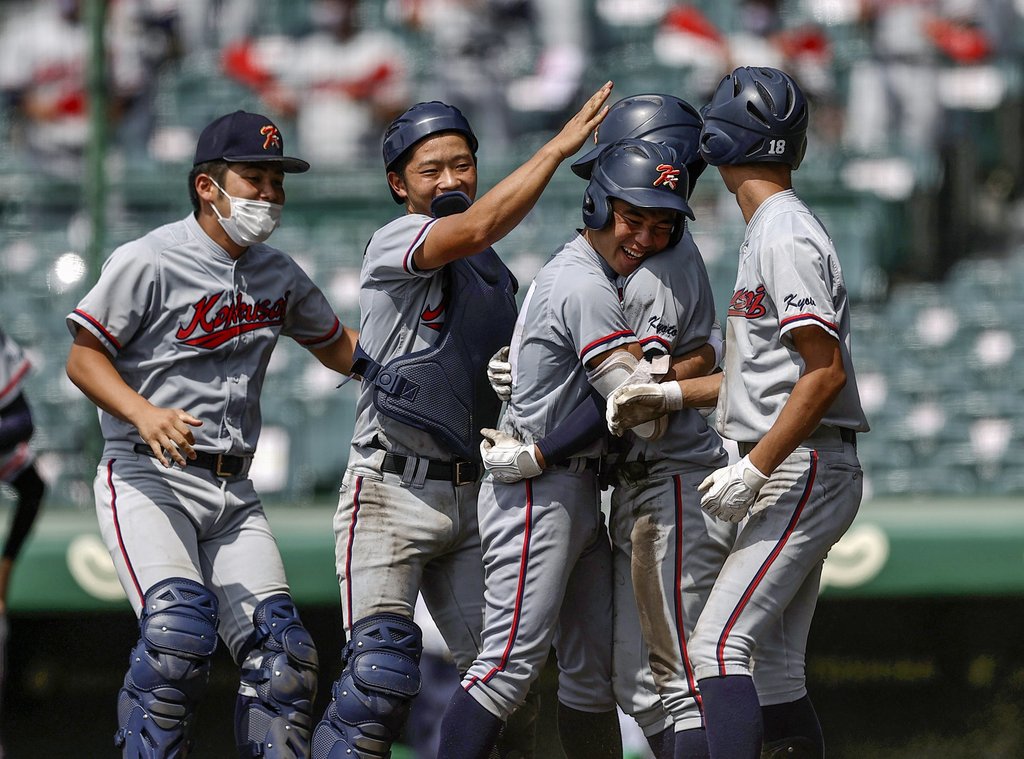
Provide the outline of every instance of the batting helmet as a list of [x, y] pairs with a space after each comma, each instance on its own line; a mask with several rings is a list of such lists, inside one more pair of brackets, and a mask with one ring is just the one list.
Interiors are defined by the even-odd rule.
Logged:
[[708, 104], [702, 110], [704, 125], [700, 140], [700, 152], [708, 164], [717, 166], [761, 162], [778, 162], [797, 170], [805, 153], [808, 122], [808, 103], [803, 93], [791, 76], [777, 69], [764, 67], [739, 67], [721, 81]]
[[[383, 141], [383, 158], [386, 170], [390, 172], [416, 143], [430, 136], [445, 132], [457, 132], [465, 137], [474, 156], [478, 148], [478, 141], [467, 120], [458, 108], [439, 101], [419, 102], [393, 120], [385, 131]], [[392, 191], [395, 201], [401, 203], [401, 199]]]
[[[583, 220], [588, 229], [601, 230], [610, 222], [612, 213], [611, 198], [618, 199], [640, 208], [670, 209], [693, 219], [693, 213], [687, 201], [688, 180], [686, 167], [671, 147], [641, 139], [629, 138], [612, 143], [601, 152], [591, 172], [590, 181], [584, 196], [582, 211]], [[684, 224], [681, 218], [670, 235], [669, 245], [674, 246], [682, 235]]]
[[640, 94], [624, 98], [613, 104], [597, 131], [597, 145], [571, 165], [572, 171], [582, 178], [589, 179], [597, 157], [607, 145], [625, 138], [640, 138], [672, 147], [687, 168], [689, 179], [688, 193], [692, 193], [696, 181], [707, 165], [699, 153], [700, 134], [703, 122], [699, 113], [692, 105], [677, 97], [661, 94]]

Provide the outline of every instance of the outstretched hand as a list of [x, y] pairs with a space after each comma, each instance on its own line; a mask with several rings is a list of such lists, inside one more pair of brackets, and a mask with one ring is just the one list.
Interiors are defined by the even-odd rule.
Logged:
[[608, 81], [592, 95], [575, 116], [570, 119], [561, 130], [548, 144], [558, 150], [562, 159], [568, 158], [576, 153], [582, 146], [608, 113], [609, 107], [605, 105], [613, 86], [612, 82]]

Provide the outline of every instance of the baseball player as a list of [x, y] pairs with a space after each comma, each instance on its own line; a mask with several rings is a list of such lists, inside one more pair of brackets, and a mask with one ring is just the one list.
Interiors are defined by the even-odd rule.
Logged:
[[[616, 485], [612, 495], [610, 527], [616, 574], [613, 595], [615, 619], [614, 680], [619, 707], [638, 720], [657, 759], [707, 756], [707, 742], [685, 643], [730, 547], [736, 527], [710, 517], [700, 509], [697, 483], [727, 460], [719, 438], [698, 411], [686, 410], [668, 416], [665, 435], [653, 442], [629, 434], [625, 451], [605, 459]], [[718, 364], [722, 344], [706, 268], [687, 228], [676, 245], [648, 259], [627, 278], [617, 279], [625, 317], [648, 356], [671, 355], [675, 376], [703, 375]], [[589, 180], [596, 158], [607, 145], [622, 137], [637, 137], [671, 146], [687, 165], [688, 195], [706, 164], [699, 154], [700, 114], [689, 104], [674, 96], [642, 93], [616, 102], [598, 131], [596, 147], [571, 166], [577, 174]], [[549, 461], [550, 437], [538, 442]], [[713, 359], [702, 355], [700, 349], [710, 342]], [[483, 460], [489, 465], [489, 455], [499, 451], [496, 445]]]
[[[559, 725], [568, 757], [621, 757], [611, 673], [611, 554], [601, 514], [597, 470], [604, 443], [598, 439], [567, 462], [535, 472], [533, 477], [512, 483], [489, 477], [481, 487], [480, 526], [486, 576], [487, 604], [482, 651], [456, 691], [443, 718], [440, 757], [485, 757], [503, 718], [516, 708], [541, 668], [553, 642], [559, 657]], [[594, 389], [604, 395], [632, 377], [643, 349], [624, 318], [613, 278], [632, 274], [646, 258], [677, 242], [688, 214], [686, 169], [671, 148], [633, 138], [608, 146], [598, 160], [582, 203], [585, 228], [561, 247], [537, 275], [523, 304], [510, 348], [512, 391], [501, 431], [530, 447], [567, 418]], [[584, 736], [571, 743], [565, 739], [570, 732]]]
[[285, 199], [284, 174], [307, 171], [307, 162], [284, 155], [280, 130], [263, 115], [237, 111], [214, 120], [200, 134], [188, 183], [195, 212], [116, 249], [105, 263], [98, 281], [66, 319], [75, 339], [67, 360], [67, 375], [98, 407], [105, 444], [94, 487], [100, 528], [122, 584], [139, 618], [140, 634], [119, 697], [116, 742], [126, 759], [176, 757], [190, 754], [190, 728], [204, 692], [218, 635], [242, 670], [235, 719], [236, 742], [243, 757], [307, 758], [317, 677], [317, 652], [291, 600], [281, 557], [248, 473], [260, 431], [260, 393], [271, 353], [281, 333], [294, 338], [326, 366], [346, 375], [351, 370], [356, 334], [341, 324], [323, 294], [289, 256], [263, 243], [277, 226]]
[[790, 75], [775, 69], [743, 67], [724, 78], [705, 109], [700, 154], [719, 170], [726, 187], [734, 194], [747, 224], [728, 318], [724, 375], [624, 388], [608, 400], [609, 425], [614, 433], [667, 411], [718, 403], [718, 432], [738, 442], [740, 461], [716, 470], [701, 483], [703, 509], [722, 520], [740, 525], [737, 538], [688, 643], [703, 703], [711, 756], [744, 759], [764, 756], [820, 759], [825, 754], [820, 726], [805, 687], [805, 650], [824, 557], [853, 521], [859, 507], [863, 477], [856, 453], [856, 433], [869, 429], [859, 399], [850, 350], [850, 319], [846, 289], [836, 251], [822, 224], [793, 192], [791, 176], [805, 154], [808, 107], [804, 95]]
[[[35, 466], [34, 454], [28, 444], [34, 428], [30, 409], [22, 390], [32, 366], [20, 346], [0, 328], [0, 480], [9, 484], [16, 492], [17, 502], [0, 558], [0, 697], [2, 697], [6, 668], [6, 642], [8, 629], [6, 613], [9, 584], [14, 564], [37, 518], [45, 491], [45, 486]], [[4, 750], [0, 744], [0, 757]]]
[[495, 424], [500, 405], [487, 384], [486, 363], [495, 350], [509, 341], [516, 316], [515, 280], [490, 248], [526, 216], [562, 161], [576, 152], [607, 112], [604, 104], [612, 88], [609, 81], [531, 158], [477, 200], [476, 136], [459, 109], [437, 101], [416, 104], [392, 122], [384, 134], [383, 155], [389, 190], [406, 212], [377, 231], [366, 246], [361, 275], [361, 326], [355, 371], [364, 378], [348, 462], [334, 519], [337, 570], [348, 642], [342, 653], [342, 672], [332, 689], [332, 701], [313, 734], [314, 759], [388, 756], [420, 685], [421, 633], [413, 618], [417, 592], [421, 593], [461, 672], [467, 669], [479, 651], [484, 602], [483, 572], [477, 514], [480, 428]]

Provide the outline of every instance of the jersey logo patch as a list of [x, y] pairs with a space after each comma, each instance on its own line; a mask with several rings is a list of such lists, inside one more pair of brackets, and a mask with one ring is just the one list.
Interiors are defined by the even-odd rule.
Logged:
[[420, 316], [421, 325], [434, 331], [440, 331], [444, 324], [444, 314], [447, 306], [448, 298], [447, 292], [445, 292], [440, 303], [436, 308], [432, 308], [429, 304], [425, 305]]
[[727, 314], [728, 317], [741, 317], [749, 319], [759, 318], [767, 314], [767, 309], [762, 303], [767, 294], [763, 285], [758, 285], [755, 290], [748, 290], [742, 289], [736, 290], [731, 299]]
[[260, 130], [261, 135], [265, 137], [262, 149], [267, 150], [272, 147], [281, 149], [281, 139], [279, 131], [275, 125], [265, 125]]
[[241, 293], [219, 305], [227, 291], [221, 292], [201, 298], [192, 306], [193, 316], [188, 326], [180, 326], [175, 335], [177, 339], [185, 344], [200, 348], [213, 349], [246, 332], [268, 327], [282, 326], [287, 311], [290, 291], [275, 301], [265, 299], [252, 303], [245, 302]]
[[679, 169], [669, 164], [661, 164], [656, 167], [660, 174], [653, 184], [656, 187], [664, 185], [671, 190], [675, 190], [679, 179], [680, 171]]

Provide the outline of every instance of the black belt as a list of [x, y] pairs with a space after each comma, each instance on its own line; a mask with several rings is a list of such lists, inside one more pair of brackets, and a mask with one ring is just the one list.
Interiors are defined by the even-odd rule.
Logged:
[[[481, 471], [481, 466], [472, 461], [456, 460], [450, 462], [434, 460], [427, 460], [426, 479], [449, 481], [454, 485], [459, 486], [474, 483], [480, 479]], [[410, 458], [415, 461], [415, 457], [407, 457], [402, 455], [385, 452], [381, 466], [381, 470], [385, 472], [403, 475]]]
[[[197, 466], [210, 471], [216, 476], [224, 478], [235, 477], [246, 474], [252, 457], [217, 454], [195, 451], [196, 459], [190, 459], [184, 454], [188, 466]], [[156, 458], [156, 456], [148, 445], [139, 443], [134, 445], [135, 452]]]
[[[809, 443], [811, 448], [816, 438], [820, 441], [824, 439], [822, 435], [822, 430], [835, 430], [842, 442], [850, 444], [856, 447], [856, 431], [848, 428], [831, 428], [826, 427], [818, 429], [802, 443]], [[748, 455], [758, 443], [753, 443], [738, 443], [738, 448], [740, 455]]]

